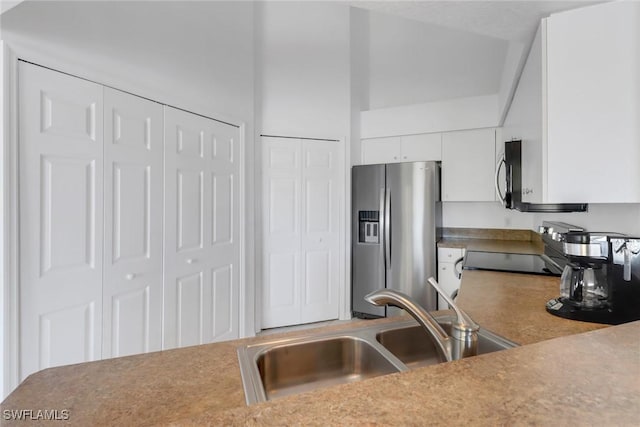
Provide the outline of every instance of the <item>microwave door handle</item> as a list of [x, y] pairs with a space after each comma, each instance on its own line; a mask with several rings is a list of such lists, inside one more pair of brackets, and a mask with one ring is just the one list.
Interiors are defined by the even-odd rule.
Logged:
[[502, 195], [502, 193], [500, 189], [499, 176], [503, 165], [506, 165], [506, 162], [504, 154], [503, 154], [496, 164], [495, 181], [495, 190], [501, 204], [504, 208], [506, 201], [506, 197]]

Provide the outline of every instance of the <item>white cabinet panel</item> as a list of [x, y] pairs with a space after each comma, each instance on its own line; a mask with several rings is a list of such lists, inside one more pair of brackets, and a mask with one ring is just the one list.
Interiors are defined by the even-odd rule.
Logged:
[[542, 20], [526, 62], [504, 125], [506, 139], [522, 139], [522, 201], [538, 203], [640, 203], [640, 170], [637, 165], [640, 154], [640, 129], [637, 124], [640, 113], [640, 87], [637, 83], [640, 66], [640, 39], [636, 30], [640, 25], [640, 3], [620, 1], [601, 4], [554, 14]]
[[19, 232], [20, 248], [20, 378], [47, 367], [92, 360], [101, 357], [102, 338], [103, 210], [103, 187], [102, 146], [103, 134], [102, 108], [103, 90], [101, 86], [46, 69], [21, 62], [19, 66], [19, 89], [20, 228]]
[[442, 159], [441, 149], [441, 133], [432, 133], [430, 134], [424, 134], [408, 135], [380, 138], [364, 139], [361, 143], [361, 160], [362, 164], [371, 164], [392, 163], [416, 161], [438, 161]]
[[[446, 248], [440, 247], [438, 250], [438, 282], [443, 290], [450, 296], [459, 289], [461, 280], [457, 277], [460, 272], [462, 267], [459, 263], [456, 268], [456, 262], [465, 254], [465, 249], [461, 248]], [[439, 294], [438, 299], [438, 310], [444, 310], [449, 308], [448, 303]]]
[[339, 217], [342, 189], [341, 185], [342, 163], [339, 143], [332, 141], [314, 141], [298, 139], [264, 137], [263, 171], [264, 236], [263, 313], [262, 326], [266, 328], [338, 318], [339, 250]]
[[428, 134], [406, 135], [401, 137], [402, 157], [402, 161], [437, 161], [442, 160], [442, 133], [432, 133]]
[[206, 343], [218, 340], [238, 338], [239, 321], [239, 274], [233, 274], [240, 262], [239, 219], [239, 165], [237, 161], [239, 148], [239, 130], [232, 126], [165, 106], [165, 285], [164, 348]]
[[495, 171], [495, 128], [486, 129], [479, 129], [444, 133], [442, 137], [442, 201], [495, 201], [494, 179]]
[[361, 145], [361, 160], [362, 164], [375, 164], [399, 162], [401, 161], [401, 142], [400, 137], [389, 137], [387, 138], [377, 138], [362, 140]]
[[162, 309], [163, 299], [162, 284], [163, 160], [163, 117], [161, 105], [114, 89], [104, 88], [105, 128], [104, 133], [105, 215], [105, 244], [103, 298], [103, 358], [161, 350], [162, 330]]
[[599, 203], [640, 202], [640, 127], [638, 123], [640, 115], [640, 13], [640, 2], [614, 2], [552, 15], [547, 20], [547, 174], [548, 182], [546, 200], [550, 202], [586, 202]]

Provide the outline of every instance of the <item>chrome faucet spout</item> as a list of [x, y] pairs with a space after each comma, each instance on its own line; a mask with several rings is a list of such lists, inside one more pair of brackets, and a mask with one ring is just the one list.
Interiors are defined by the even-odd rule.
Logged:
[[365, 300], [370, 303], [376, 305], [392, 305], [403, 309], [408, 313], [435, 339], [435, 343], [442, 357], [447, 361], [452, 361], [451, 343], [448, 335], [438, 323], [433, 316], [415, 301], [407, 295], [399, 291], [388, 289], [383, 289], [371, 293], [365, 296]]
[[375, 305], [393, 305], [405, 310], [432, 336], [439, 351], [446, 361], [456, 360], [465, 357], [477, 355], [477, 333], [479, 326], [446, 295], [434, 278], [430, 277], [428, 281], [449, 304], [456, 314], [456, 320], [452, 325], [452, 333], [450, 337], [431, 314], [410, 297], [402, 292], [391, 289], [384, 289], [372, 292], [364, 297], [366, 301]]

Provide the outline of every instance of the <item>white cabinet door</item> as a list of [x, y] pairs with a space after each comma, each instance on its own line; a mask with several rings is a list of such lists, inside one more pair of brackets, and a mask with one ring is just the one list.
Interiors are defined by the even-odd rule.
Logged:
[[[464, 254], [465, 250], [462, 248], [438, 248], [438, 282], [443, 290], [451, 297], [453, 293], [459, 289], [461, 280], [457, 277], [462, 266], [458, 263], [456, 267], [456, 263]], [[449, 309], [447, 302], [439, 294], [438, 299], [438, 310], [444, 310]]]
[[442, 201], [495, 201], [495, 129], [491, 128], [462, 131], [449, 132], [442, 134]]
[[612, 2], [551, 15], [547, 20], [547, 156], [548, 185], [545, 201], [551, 202], [640, 203], [640, 119], [640, 2]]
[[103, 141], [102, 86], [40, 67], [21, 62], [19, 67], [20, 247], [20, 379], [43, 368], [100, 359], [102, 342], [103, 203], [103, 182], [102, 163]]
[[105, 237], [103, 303], [103, 358], [115, 357], [160, 350], [162, 337], [162, 246], [163, 242], [162, 225], [163, 195], [163, 105], [109, 88], [104, 88], [105, 138], [104, 145], [105, 205]]
[[240, 244], [239, 239], [239, 178], [239, 130], [232, 126], [165, 106], [165, 246], [164, 337], [163, 348], [182, 347], [238, 337]]
[[376, 164], [401, 162], [401, 137], [388, 137], [386, 138], [375, 138], [362, 140], [361, 144], [362, 164]]
[[265, 137], [263, 141], [263, 235], [264, 239], [262, 300], [263, 304], [262, 328], [268, 328], [338, 318], [339, 260], [340, 242], [339, 238], [341, 205], [343, 194], [343, 165], [339, 142], [329, 141], [312, 141], [296, 139]]
[[442, 160], [442, 133], [431, 133], [429, 134], [406, 135], [401, 137], [402, 161], [438, 161]]

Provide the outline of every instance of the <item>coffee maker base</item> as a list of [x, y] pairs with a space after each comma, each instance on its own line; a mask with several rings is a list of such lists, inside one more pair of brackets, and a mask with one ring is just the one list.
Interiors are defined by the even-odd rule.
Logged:
[[566, 319], [583, 321], [593, 323], [616, 325], [638, 320], [640, 320], [640, 312], [636, 311], [629, 311], [613, 310], [609, 307], [597, 308], [587, 308], [577, 307], [564, 301], [563, 298], [556, 298], [548, 301], [546, 305], [546, 309], [549, 313]]

